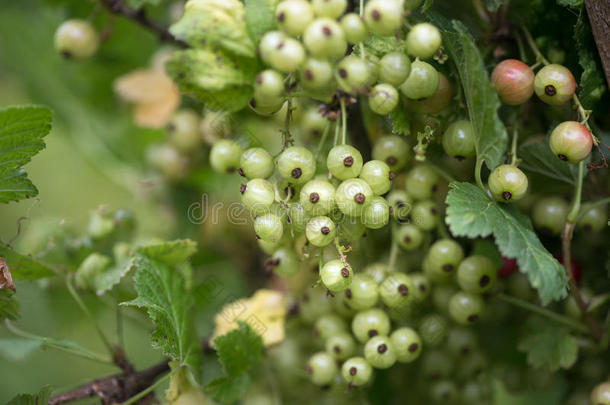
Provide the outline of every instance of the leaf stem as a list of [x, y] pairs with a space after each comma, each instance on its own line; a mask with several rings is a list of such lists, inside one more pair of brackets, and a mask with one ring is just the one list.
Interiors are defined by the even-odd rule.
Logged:
[[171, 377], [176, 371], [180, 369], [179, 366], [171, 371], [137, 394], [136, 395], [121, 403], [121, 405], [128, 405], [133, 404], [137, 402], [146, 396], [155, 389]]
[[485, 191], [485, 187], [484, 186], [481, 178], [481, 174], [482, 166], [484, 162], [484, 159], [479, 155], [476, 160], [475, 169], [475, 176], [476, 182], [478, 186], [481, 190]]

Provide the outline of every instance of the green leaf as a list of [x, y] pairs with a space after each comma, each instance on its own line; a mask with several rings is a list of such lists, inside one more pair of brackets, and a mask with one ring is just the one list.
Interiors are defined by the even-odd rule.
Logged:
[[583, 8], [574, 27], [574, 38], [578, 52], [578, 60], [583, 72], [580, 78], [578, 95], [581, 102], [586, 109], [593, 109], [594, 105], [598, 102], [607, 90], [606, 84], [597, 49], [592, 34], [590, 25]]
[[52, 390], [50, 386], [46, 385], [41, 388], [38, 393], [34, 394], [20, 394], [15, 397], [5, 405], [38, 405], [47, 404], [52, 394]]
[[507, 0], [483, 0], [485, 6], [488, 11], [493, 12], [497, 11], [499, 7], [503, 5], [506, 1]]
[[7, 289], [0, 289], [0, 321], [5, 320], [3, 319], [16, 320], [18, 317], [18, 311], [19, 307], [17, 302], [14, 298], [14, 291]]
[[192, 50], [176, 51], [166, 65], [166, 70], [177, 84], [182, 92], [186, 93], [207, 104], [209, 108], [234, 112], [246, 107], [253, 94], [253, 84], [256, 72], [256, 64], [235, 58], [219, 51], [201, 50], [190, 49]]
[[243, 3], [237, 0], [200, 0], [191, 1], [186, 4], [184, 13], [180, 20], [170, 27], [170, 32], [176, 37], [186, 42], [193, 48], [209, 48], [225, 51], [238, 56], [252, 58], [256, 57], [256, 48], [246, 29], [246, 16]]
[[245, 18], [247, 26], [247, 31], [251, 39], [254, 43], [258, 43], [263, 35], [267, 32], [276, 29], [275, 16], [275, 10], [278, 0], [246, 0], [245, 5]]
[[4, 257], [10, 269], [13, 279], [18, 280], [32, 280], [54, 276], [56, 275], [56, 271], [51, 267], [32, 258], [18, 253], [8, 246], [0, 243], [0, 257]]
[[232, 378], [222, 377], [210, 381], [205, 387], [205, 392], [209, 395], [216, 401], [226, 404], [232, 403], [246, 396], [251, 380], [248, 374], [245, 373]]
[[455, 20], [450, 21], [435, 13], [431, 13], [431, 21], [442, 31], [443, 45], [448, 52], [456, 67], [458, 72], [469, 114], [475, 132], [477, 156], [483, 158], [488, 168], [492, 170], [502, 163], [508, 140], [506, 130], [498, 115], [497, 111], [501, 104], [494, 88], [491, 83], [480, 52], [468, 30], [461, 22]]
[[124, 0], [125, 3], [131, 7], [135, 9], [139, 9], [145, 6], [146, 5], [152, 5], [154, 6], [159, 4], [161, 0]]
[[582, 0], [557, 0], [557, 4], [561, 6], [568, 7], [576, 9], [578, 9], [582, 6], [583, 2]]
[[31, 197], [38, 194], [36, 187], [29, 181], [25, 172], [21, 167], [30, 161], [33, 156], [46, 147], [43, 139], [50, 131], [51, 127], [52, 113], [48, 108], [39, 106], [19, 106], [0, 109], [0, 202], [5, 203]]
[[433, 4], [434, 0], [425, 0], [424, 4], [422, 6], [422, 12], [426, 12]]
[[[397, 51], [404, 50], [404, 41], [397, 41], [396, 38], [390, 37], [385, 37], [377, 35], [378, 34], [369, 33], [367, 38], [364, 43], [366, 54], [372, 54], [378, 57], [382, 57], [384, 55], [388, 53]], [[360, 49], [356, 48], [354, 53], [359, 55], [359, 50]]]
[[42, 347], [42, 343], [38, 340], [15, 338], [0, 338], [0, 355], [6, 358], [7, 360], [15, 362], [21, 361], [30, 356], [33, 352]]
[[141, 253], [137, 253], [135, 259], [134, 265], [137, 270], [134, 279], [135, 288], [138, 295], [134, 300], [122, 304], [146, 309], [151, 320], [155, 323], [156, 327], [151, 336], [153, 347], [160, 349], [164, 354], [183, 365], [187, 365], [197, 377], [200, 372], [200, 345], [196, 335], [192, 316], [193, 304], [192, 294], [186, 290], [183, 277], [177, 270], [160, 261], [151, 258]]
[[578, 357], [578, 340], [570, 334], [568, 330], [555, 322], [541, 317], [530, 317], [527, 322], [525, 327], [526, 331], [519, 343], [518, 348], [521, 351], [527, 353], [527, 360], [529, 365], [535, 368], [544, 368], [550, 371], [556, 371], [561, 368], [568, 369], [575, 363]]
[[165, 263], [171, 265], [176, 265], [181, 264], [184, 262], [197, 252], [197, 243], [189, 239], [182, 239], [143, 246], [138, 248], [137, 251], [151, 258]]
[[479, 239], [474, 241], [472, 252], [473, 255], [479, 255], [484, 256], [490, 259], [494, 264], [497, 269], [501, 268], [503, 264], [503, 259], [497, 248], [491, 240]]
[[523, 160], [520, 164], [520, 168], [526, 171], [543, 175], [556, 180], [571, 184], [575, 184], [578, 177], [578, 172], [577, 165], [573, 164], [569, 164], [561, 161], [555, 156], [546, 142], [542, 143], [527, 145], [519, 149], [518, 156]]
[[388, 114], [388, 118], [389, 118], [392, 124], [392, 133], [399, 135], [406, 135], [410, 133], [410, 123], [406, 114], [402, 100], [400, 100], [398, 105], [393, 111]]
[[113, 266], [96, 276], [93, 281], [93, 288], [98, 296], [103, 295], [110, 290], [121, 281], [121, 279], [127, 275], [131, 270], [135, 268], [135, 258], [131, 258], [123, 262]]
[[446, 221], [453, 235], [471, 238], [494, 236], [496, 245], [504, 257], [511, 258], [516, 258], [520, 271], [527, 275], [532, 286], [537, 289], [542, 302], [546, 306], [550, 301], [564, 298], [567, 294], [567, 280], [563, 266], [544, 248], [533, 229], [530, 221], [513, 205], [503, 204], [491, 201], [481, 189], [471, 183], [457, 182], [452, 182], [446, 201], [448, 205]]

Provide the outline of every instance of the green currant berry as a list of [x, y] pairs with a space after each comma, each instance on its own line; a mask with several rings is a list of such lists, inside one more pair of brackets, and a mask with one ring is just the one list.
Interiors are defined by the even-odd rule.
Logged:
[[318, 247], [322, 247], [326, 246], [332, 242], [336, 233], [336, 225], [331, 219], [325, 216], [318, 216], [310, 219], [306, 227], [306, 236], [308, 241], [313, 245]]
[[414, 167], [407, 173], [405, 181], [405, 187], [408, 194], [414, 198], [420, 200], [429, 199], [438, 187], [439, 177], [437, 173], [427, 165], [420, 164]]
[[305, 60], [305, 50], [299, 41], [293, 38], [285, 37], [277, 46], [274, 51], [270, 53], [269, 60], [269, 65], [280, 72], [289, 73], [293, 72], [300, 68]]
[[562, 197], [549, 196], [551, 197], [540, 198], [534, 205], [532, 212], [532, 219], [535, 226], [538, 229], [552, 235], [559, 235], [564, 228], [566, 219], [569, 209], [568, 203]]
[[405, 0], [404, 3], [404, 8], [408, 10], [414, 10], [420, 6], [422, 4], [423, 0]]
[[306, 370], [309, 375], [311, 380], [315, 385], [322, 386], [328, 385], [332, 383], [338, 371], [335, 359], [330, 354], [323, 352], [319, 352], [312, 356], [307, 363]]
[[435, 347], [444, 342], [447, 335], [447, 321], [441, 315], [428, 315], [421, 319], [418, 330], [421, 338], [425, 345]]
[[428, 279], [424, 274], [420, 273], [410, 273], [411, 278], [414, 286], [413, 292], [414, 302], [421, 302], [425, 300], [429, 296], [431, 288], [430, 287], [430, 283]]
[[596, 386], [591, 393], [590, 401], [591, 399], [591, 404], [596, 405], [610, 405], [610, 382], [605, 382]]
[[[448, 314], [448, 310], [449, 302], [451, 298], [458, 290], [453, 284], [439, 284], [435, 285], [432, 291], [432, 301], [434, 306], [436, 310], [442, 313]], [[424, 269], [424, 274], [428, 275], [425, 268]], [[424, 266], [426, 262], [424, 259]]]
[[276, 242], [280, 240], [282, 236], [283, 231], [283, 227], [281, 218], [274, 214], [268, 213], [256, 217], [254, 221], [254, 230], [257, 237], [263, 240], [271, 242]]
[[303, 35], [303, 41], [310, 54], [315, 58], [337, 60], [344, 56], [347, 46], [347, 42], [341, 26], [337, 22], [332, 19], [326, 18], [318, 18], [308, 25]]
[[334, 75], [334, 67], [329, 61], [316, 59], [312, 58], [308, 58], [303, 65], [300, 71], [300, 82], [303, 87], [308, 90], [324, 90], [330, 87], [337, 87], [334, 83], [335, 80]]
[[461, 391], [461, 398], [464, 403], [474, 403], [483, 405], [487, 403], [486, 401], [489, 395], [487, 387], [483, 384], [476, 381], [470, 381], [465, 383]]
[[284, 85], [284, 77], [276, 71], [271, 69], [268, 69], [263, 71], [256, 76], [254, 87], [254, 96], [258, 103], [264, 105], [277, 104], [277, 100], [280, 99], [285, 90]]
[[325, 340], [337, 334], [347, 332], [348, 330], [348, 326], [345, 320], [339, 316], [333, 313], [329, 313], [323, 315], [315, 321], [314, 330], [314, 334], [319, 337]]
[[448, 332], [447, 339], [447, 348], [450, 353], [457, 357], [468, 356], [476, 350], [478, 346], [478, 340], [476, 335], [470, 328], [462, 327], [454, 327]]
[[249, 179], [264, 179], [268, 178], [273, 174], [275, 167], [272, 156], [263, 148], [255, 147], [257, 148], [251, 148], [247, 150], [241, 155], [240, 162], [240, 167], [238, 171], [241, 175]]
[[393, 190], [387, 195], [387, 199], [392, 209], [392, 213], [394, 217], [397, 221], [402, 222], [406, 221], [411, 211], [413, 204], [413, 199], [403, 190]]
[[494, 68], [491, 76], [491, 80], [502, 102], [509, 105], [521, 105], [530, 99], [534, 91], [534, 72], [529, 66], [518, 60], [512, 59], [508, 59], [503, 61]]
[[472, 378], [478, 378], [485, 369], [487, 365], [487, 359], [478, 351], [474, 351], [468, 356], [463, 357], [460, 366], [462, 376], [467, 379]]
[[476, 156], [474, 131], [470, 121], [466, 120], [458, 120], [449, 125], [443, 135], [442, 144], [445, 151], [448, 155], [460, 160], [471, 157]]
[[578, 222], [578, 226], [582, 228], [586, 232], [592, 232], [596, 233], [604, 229], [608, 224], [608, 218], [607, 211], [605, 207], [594, 207], [584, 211], [584, 212]]
[[268, 102], [271, 100], [267, 100], [260, 102], [254, 98], [252, 98], [249, 103], [250, 109], [258, 115], [265, 116], [271, 116], [277, 113], [281, 110], [285, 102], [284, 98], [279, 98], [275, 100], [275, 103], [269, 104], [264, 104], [265, 101]]
[[416, 249], [420, 246], [423, 240], [423, 234], [420, 229], [415, 226], [411, 224], [402, 224], [396, 231], [394, 236], [399, 246], [408, 251]]
[[377, 284], [381, 284], [388, 274], [389, 272], [388, 266], [384, 263], [378, 263], [374, 263], [370, 264], [364, 269], [365, 273], [369, 275], [374, 279]]
[[360, 94], [369, 81], [369, 74], [368, 63], [360, 57], [351, 55], [342, 59], [337, 66], [336, 72], [338, 83], [341, 89], [350, 94]]
[[366, 384], [372, 379], [373, 370], [369, 362], [361, 357], [354, 357], [347, 360], [342, 367], [342, 374], [343, 378], [349, 385], [358, 387]]
[[549, 141], [549, 146], [553, 152], [560, 160], [571, 163], [577, 163], [587, 158], [591, 152], [593, 144], [593, 140], [591, 134], [587, 128], [578, 122], [572, 121], [567, 121], [558, 125], [551, 133]]
[[299, 268], [299, 262], [296, 254], [294, 249], [284, 247], [282, 248], [276, 249], [273, 254], [268, 261], [265, 263], [277, 274], [284, 277], [290, 277], [294, 275], [298, 272]]
[[379, 74], [379, 58], [374, 55], [370, 53], [365, 55], [365, 59], [368, 65], [369, 71], [369, 80], [368, 85], [371, 86], [377, 83]]
[[403, 363], [409, 363], [415, 361], [421, 353], [422, 347], [422, 343], [421, 339], [415, 330], [407, 327], [403, 327], [395, 330], [390, 336], [398, 362]]
[[561, 65], [551, 64], [542, 68], [536, 73], [534, 81], [534, 87], [536, 95], [544, 102], [551, 105], [560, 105], [565, 103], [572, 99], [576, 89], [576, 81], [570, 70]]
[[303, 206], [299, 203], [290, 203], [289, 206], [287, 216], [287, 222], [293, 227], [295, 231], [300, 232], [306, 231], [305, 230], [307, 222], [311, 219], [310, 215], [304, 210]]
[[196, 150], [201, 144], [201, 139], [199, 131], [199, 123], [200, 119], [198, 115], [192, 110], [185, 109], [175, 112], [169, 121], [166, 127], [169, 135], [169, 141], [178, 151], [185, 154], [189, 154]]
[[428, 265], [431, 273], [434, 273], [440, 276], [451, 277], [455, 272], [464, 257], [464, 253], [462, 248], [456, 241], [449, 239], [438, 239], [430, 248], [427, 255]]
[[478, 295], [461, 291], [453, 296], [449, 302], [449, 313], [454, 321], [460, 324], [467, 325], [472, 324], [479, 320], [483, 312], [485, 304], [482, 298]]
[[411, 70], [407, 79], [400, 85], [400, 89], [406, 97], [413, 100], [417, 100], [433, 96], [438, 89], [440, 80], [440, 77], [436, 69], [431, 65], [425, 62], [416, 59], [411, 65]]
[[441, 35], [439, 30], [434, 25], [427, 23], [420, 23], [413, 26], [410, 30], [406, 38], [407, 49], [410, 55], [423, 59], [432, 57], [439, 49], [441, 45]]
[[279, 31], [269, 31], [262, 37], [259, 43], [258, 47], [258, 51], [261, 58], [266, 65], [271, 65], [272, 56], [276, 54], [277, 50], [286, 38], [286, 36], [283, 32]]
[[347, 42], [351, 44], [357, 44], [365, 41], [368, 33], [366, 26], [361, 18], [358, 14], [354, 13], [349, 13], [342, 17], [340, 21], [341, 26], [344, 32]]
[[497, 201], [508, 202], [518, 201], [524, 197], [527, 191], [528, 185], [528, 180], [526, 175], [518, 168], [510, 165], [500, 165], [492, 171], [488, 179], [488, 184], [491, 194]]
[[473, 255], [464, 259], [459, 265], [457, 272], [457, 280], [460, 287], [463, 290], [470, 293], [481, 294], [488, 292], [494, 288], [496, 280], [497, 269], [492, 261], [487, 257], [479, 255]]
[[403, 137], [396, 135], [383, 135], [375, 143], [372, 152], [373, 159], [384, 161], [394, 173], [398, 173], [403, 168], [404, 168], [411, 158], [410, 149], [407, 143]]
[[413, 300], [413, 294], [414, 286], [410, 277], [403, 273], [394, 272], [388, 275], [379, 288], [380, 295], [381, 299], [385, 305], [391, 308], [403, 308], [410, 304]]
[[357, 345], [354, 339], [350, 333], [342, 332], [344, 333], [339, 333], [332, 336], [327, 339], [325, 346], [327, 353], [331, 354], [335, 359], [340, 360], [344, 360], [352, 356], [356, 353]]
[[433, 229], [437, 226], [439, 219], [439, 211], [437, 205], [432, 201], [420, 201], [413, 205], [410, 216], [412, 220], [412, 224], [421, 230], [425, 231], [429, 231]]
[[439, 83], [438, 88], [432, 96], [426, 98], [415, 100], [406, 99], [406, 104], [407, 108], [420, 114], [437, 114], [444, 110], [451, 102], [453, 94], [450, 82], [443, 74], [439, 72]]
[[232, 173], [239, 167], [240, 159], [243, 151], [240, 145], [235, 142], [230, 140], [222, 139], [215, 143], [211, 149], [209, 158], [210, 164], [214, 170], [220, 173]]
[[369, 201], [373, 196], [373, 192], [368, 183], [361, 179], [347, 179], [340, 184], [337, 189], [335, 195], [337, 207], [346, 215], [354, 217], [360, 217]]
[[343, 265], [342, 260], [331, 260], [323, 265], [320, 271], [320, 277], [325, 287], [332, 292], [342, 292], [351, 285], [353, 273], [352, 267]]
[[358, 341], [362, 343], [366, 342], [371, 338], [380, 335], [387, 335], [390, 331], [390, 319], [385, 311], [378, 309], [369, 309], [357, 313], [352, 321], [352, 332]]
[[390, 167], [384, 162], [380, 160], [372, 160], [363, 165], [359, 177], [363, 180], [367, 182], [376, 195], [382, 195], [388, 192], [391, 187], [395, 175], [390, 171]]
[[284, 0], [277, 5], [275, 13], [275, 17], [279, 27], [282, 31], [288, 35], [296, 37], [302, 34], [306, 27], [314, 18], [314, 10], [311, 4], [305, 0]]
[[257, 241], [258, 245], [263, 252], [267, 254], [272, 254], [279, 246], [281, 241], [272, 242], [261, 240], [263, 239], [258, 239]]
[[330, 150], [327, 159], [327, 168], [333, 176], [340, 180], [345, 180], [357, 177], [360, 173], [363, 166], [363, 161], [361, 153], [355, 148], [349, 145], [337, 145]]
[[351, 217], [345, 216], [340, 224], [339, 229], [339, 236], [340, 240], [347, 243], [351, 243], [356, 241], [361, 238], [366, 230], [366, 228], [358, 218]]
[[369, 31], [376, 35], [385, 36], [392, 36], [401, 26], [403, 22], [403, 10], [400, 1], [376, 0], [371, 0], [366, 3], [364, 10], [364, 20]]
[[270, 211], [271, 207], [275, 200], [275, 191], [273, 186], [269, 181], [262, 179], [254, 179], [249, 181], [246, 185], [241, 185], [240, 189], [242, 202], [248, 211], [256, 215], [262, 214]]
[[[426, 350], [422, 358], [420, 369], [424, 376], [436, 381], [441, 378], [447, 378], [452, 374], [454, 366], [453, 359], [445, 352], [438, 349], [433, 350]], [[424, 339], [424, 344], [427, 344]]]
[[327, 129], [329, 125], [328, 119], [323, 116], [319, 111], [317, 107], [311, 107], [306, 110], [303, 114], [299, 123], [301, 131], [306, 138], [320, 138]]
[[306, 148], [298, 146], [292, 146], [283, 151], [281, 155], [278, 158], [277, 163], [278, 171], [281, 177], [292, 183], [298, 184], [302, 184], [307, 182], [314, 176], [316, 168], [315, 160], [313, 154]]
[[317, 17], [326, 17], [332, 19], [336, 19], [342, 15], [345, 11], [347, 7], [347, 0], [312, 0], [312, 5], [315, 13]]
[[389, 222], [390, 210], [389, 204], [385, 198], [378, 196], [373, 196], [365, 207], [362, 214], [362, 222], [368, 229], [379, 229], [385, 226]]
[[384, 55], [379, 62], [379, 80], [384, 83], [387, 83], [393, 86], [399, 86], [408, 78], [411, 68], [411, 63], [408, 57], [403, 52], [391, 52]]
[[317, 180], [313, 179], [306, 183], [301, 190], [300, 195], [300, 202], [305, 211], [310, 215], [314, 216], [325, 215], [329, 213], [335, 206], [335, 188], [331, 183], [325, 180]]
[[394, 365], [397, 359], [396, 354], [391, 340], [388, 336], [382, 335], [374, 337], [367, 341], [364, 347], [364, 355], [366, 359], [374, 368], [381, 369], [386, 369]]
[[459, 397], [458, 390], [454, 382], [447, 380], [441, 380], [433, 383], [430, 387], [430, 397], [434, 403], [455, 403]]
[[377, 303], [379, 294], [377, 282], [369, 275], [367, 274], [355, 274], [349, 287], [349, 288], [344, 291], [345, 300], [352, 309], [359, 310], [369, 309]]
[[331, 300], [330, 300], [326, 290], [322, 289], [316, 289], [304, 293], [299, 302], [299, 314], [301, 318], [306, 324], [311, 325], [315, 323], [325, 315], [331, 313], [333, 309]]
[[397, 90], [392, 85], [383, 83], [375, 86], [371, 91], [369, 95], [369, 105], [372, 111], [380, 115], [384, 115], [388, 114], [395, 109], [399, 101], [399, 95]]
[[63, 22], [58, 28], [55, 33], [54, 40], [55, 49], [63, 56], [67, 59], [85, 59], [93, 55], [96, 51], [99, 45], [99, 38], [93, 26], [89, 22], [82, 20], [74, 19]]

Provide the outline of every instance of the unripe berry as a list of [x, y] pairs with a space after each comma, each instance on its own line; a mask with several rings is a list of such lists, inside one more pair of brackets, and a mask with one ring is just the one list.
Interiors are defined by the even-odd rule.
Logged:
[[332, 383], [338, 371], [335, 359], [330, 354], [323, 352], [319, 352], [312, 356], [307, 363], [306, 368], [307, 373], [309, 374], [312, 381], [315, 385], [324, 386]]
[[396, 354], [398, 363], [409, 363], [415, 361], [420, 355], [422, 348], [422, 343], [421, 339], [415, 330], [407, 327], [404, 327], [397, 329], [391, 334], [390, 338], [392, 341]]
[[187, 109], [176, 111], [166, 126], [168, 133], [170, 142], [180, 153], [189, 154], [197, 150], [201, 143], [201, 138], [199, 132], [199, 124], [200, 120], [198, 115], [194, 111]]
[[379, 78], [380, 82], [391, 84], [393, 86], [399, 86], [408, 78], [411, 68], [411, 63], [408, 57], [402, 52], [391, 52], [384, 55], [379, 62]]
[[309, 220], [306, 227], [306, 236], [308, 241], [313, 245], [319, 247], [324, 247], [332, 242], [336, 233], [336, 225], [331, 219], [325, 216], [318, 216]]
[[383, 369], [389, 368], [394, 365], [397, 359], [391, 339], [387, 336], [380, 335], [372, 338], [365, 344], [364, 353], [366, 359], [374, 368]]
[[348, 326], [345, 320], [336, 314], [332, 313], [327, 313], [320, 317], [315, 321], [314, 330], [314, 334], [324, 340], [325, 340], [336, 334], [340, 333], [347, 332]]
[[400, 89], [409, 99], [416, 100], [432, 96], [437, 90], [439, 86], [440, 77], [436, 69], [431, 65], [425, 62], [416, 59], [411, 65], [411, 70], [407, 79], [400, 85]]
[[360, 273], [354, 275], [351, 285], [344, 292], [346, 302], [352, 309], [359, 310], [364, 310], [375, 306], [378, 300], [379, 293], [378, 292], [378, 286], [374, 279], [370, 275]]
[[372, 190], [368, 184], [362, 179], [349, 179], [342, 182], [337, 188], [335, 196], [337, 207], [346, 215], [354, 217], [358, 217], [363, 213], [364, 209], [374, 195]]
[[372, 337], [380, 335], [387, 335], [390, 331], [390, 320], [386, 312], [380, 309], [375, 308], [359, 312], [353, 318], [351, 327], [354, 335], [359, 342], [364, 343]]
[[332, 292], [339, 292], [343, 291], [350, 286], [352, 280], [353, 272], [352, 268], [349, 266], [345, 266], [341, 260], [331, 260], [323, 265], [320, 271], [320, 277], [325, 287]]
[[411, 157], [410, 149], [404, 137], [396, 135], [386, 135], [379, 138], [374, 145], [372, 153], [373, 159], [384, 161], [394, 173], [398, 173], [403, 168], [404, 168], [409, 161]]
[[397, 90], [392, 85], [383, 83], [375, 86], [372, 90], [369, 96], [369, 105], [372, 111], [378, 114], [383, 115], [388, 114], [395, 109], [399, 101], [399, 95]]
[[260, 178], [264, 179], [268, 178], [273, 174], [275, 167], [272, 156], [263, 148], [255, 147], [257, 148], [251, 148], [247, 150], [241, 155], [240, 162], [240, 167], [238, 171], [241, 175], [249, 179]]
[[347, 7], [347, 0], [312, 0], [312, 5], [315, 13], [317, 17], [325, 17], [333, 19], [336, 19], [342, 15], [345, 11]]
[[327, 18], [318, 18], [308, 25], [303, 35], [303, 42], [311, 55], [315, 58], [337, 60], [344, 56], [347, 46], [347, 42], [341, 26], [334, 20]]
[[554, 154], [561, 160], [571, 163], [577, 163], [587, 158], [591, 152], [593, 144], [593, 139], [591, 134], [585, 126], [575, 121], [567, 121], [558, 125], [551, 133], [549, 141], [549, 145]]
[[213, 169], [220, 173], [232, 173], [239, 167], [241, 155], [243, 151], [240, 145], [231, 140], [223, 139], [215, 143], [213, 147], [211, 148], [209, 157], [210, 163]]
[[414, 287], [412, 280], [407, 274], [396, 272], [389, 274], [379, 287], [380, 295], [382, 300], [385, 305], [391, 308], [404, 308], [412, 302], [414, 297], [413, 293]]
[[576, 87], [576, 81], [569, 69], [561, 65], [552, 64], [544, 67], [535, 75], [534, 83], [536, 95], [544, 102], [551, 105], [560, 105], [569, 101], [575, 93]]
[[582, 216], [578, 222], [578, 226], [586, 232], [591, 232], [595, 233], [600, 231], [608, 226], [608, 218], [607, 211], [606, 207], [595, 207], [587, 210], [583, 212]]
[[436, 276], [436, 279], [446, 279], [451, 278], [464, 258], [464, 253], [462, 248], [456, 241], [449, 239], [439, 239], [429, 249], [426, 259], [427, 263], [426, 270], [432, 275]]
[[518, 168], [510, 165], [501, 165], [494, 169], [491, 173], [488, 179], [488, 185], [492, 195], [497, 201], [506, 202], [513, 202], [519, 200], [525, 196], [528, 188], [528, 180], [526, 175]]
[[288, 35], [295, 37], [302, 34], [306, 27], [314, 18], [314, 11], [310, 3], [305, 0], [284, 0], [277, 5], [275, 15], [279, 28]]
[[340, 23], [345, 35], [347, 42], [351, 44], [357, 44], [366, 40], [366, 37], [368, 33], [366, 26], [361, 18], [358, 14], [352, 13], [348, 13], [341, 19]]
[[447, 154], [459, 160], [475, 156], [476, 152], [475, 147], [475, 140], [474, 131], [471, 122], [467, 120], [457, 120], [447, 127], [442, 140], [443, 148]]
[[357, 346], [356, 342], [350, 333], [346, 332], [342, 332], [329, 337], [326, 342], [325, 346], [327, 353], [331, 354], [335, 359], [340, 360], [344, 360], [348, 358], [356, 353]]
[[259, 43], [258, 47], [258, 51], [261, 58], [266, 65], [271, 65], [271, 61], [272, 57], [277, 51], [278, 47], [286, 37], [284, 33], [280, 31], [269, 31], [262, 37]]
[[285, 37], [269, 55], [269, 65], [280, 72], [288, 73], [293, 72], [298, 69], [305, 62], [305, 51], [300, 42], [293, 38]]
[[482, 294], [489, 291], [494, 287], [496, 280], [496, 269], [492, 261], [487, 257], [479, 255], [473, 255], [462, 260], [457, 270], [457, 280], [460, 287], [463, 290], [471, 293]]
[[360, 173], [359, 177], [367, 182], [376, 195], [382, 195], [388, 192], [391, 187], [394, 176], [387, 164], [379, 160], [372, 160], [364, 164]]
[[327, 157], [327, 167], [330, 173], [339, 180], [345, 180], [356, 177], [359, 175], [363, 166], [363, 161], [361, 153], [355, 148], [349, 145], [337, 145], [330, 150]]
[[337, 66], [337, 80], [341, 89], [350, 94], [359, 94], [367, 85], [369, 77], [369, 70], [367, 62], [359, 57], [351, 55], [341, 60]]
[[56, 50], [63, 56], [68, 59], [84, 59], [93, 55], [96, 51], [99, 45], [99, 38], [93, 26], [88, 21], [74, 19], [63, 22], [58, 28], [55, 33], [54, 42]]
[[259, 103], [264, 105], [277, 104], [277, 100], [283, 95], [285, 89], [284, 86], [284, 77], [275, 70], [267, 69], [257, 75], [254, 85], [254, 96]]
[[423, 59], [432, 57], [438, 50], [441, 44], [441, 35], [438, 29], [434, 25], [427, 23], [420, 23], [413, 26], [406, 37], [406, 43], [409, 54]]
[[388, 203], [386, 199], [379, 196], [373, 196], [363, 210], [361, 221], [368, 229], [378, 229], [384, 227], [389, 221], [390, 212]]
[[406, 103], [407, 108], [421, 114], [437, 114], [444, 110], [450, 103], [453, 96], [451, 85], [446, 76], [439, 72], [439, 83], [438, 88], [432, 96], [417, 100], [408, 99]]
[[282, 220], [275, 214], [268, 213], [259, 216], [255, 218], [254, 223], [254, 230], [257, 237], [263, 240], [271, 242], [276, 242], [280, 240], [283, 233], [283, 229]]
[[300, 72], [300, 82], [303, 87], [308, 90], [322, 90], [329, 87], [332, 87], [335, 80], [334, 75], [334, 68], [330, 61], [311, 58], [308, 58], [305, 62]]
[[411, 211], [413, 206], [413, 201], [412, 197], [407, 194], [405, 190], [396, 190], [396, 189], [387, 194], [387, 199], [389, 203], [392, 208], [394, 218], [399, 222], [404, 222], [407, 218]]
[[483, 312], [485, 305], [483, 299], [478, 295], [460, 291], [453, 296], [449, 302], [449, 312], [453, 320], [458, 323], [466, 325], [473, 324], [479, 320]]
[[419, 228], [411, 224], [405, 224], [398, 227], [394, 236], [399, 246], [408, 251], [414, 250], [421, 246], [423, 239], [423, 234]]
[[318, 180], [314, 179], [305, 184], [301, 190], [300, 195], [300, 202], [305, 211], [310, 215], [316, 216], [328, 214], [335, 206], [335, 188], [331, 183], [325, 180]]
[[512, 59], [508, 59], [503, 61], [494, 68], [491, 77], [491, 81], [495, 87], [503, 103], [510, 105], [521, 105], [530, 99], [534, 91], [534, 72], [529, 66], [518, 60]]
[[368, 361], [361, 357], [354, 357], [347, 360], [342, 367], [342, 373], [343, 379], [347, 382], [349, 386], [361, 386], [367, 384], [371, 380], [373, 369]]
[[281, 177], [294, 184], [302, 184], [308, 181], [314, 176], [316, 167], [315, 160], [313, 154], [306, 148], [298, 146], [293, 146], [288, 148], [278, 157], [277, 164], [278, 171]]
[[549, 196], [551, 197], [540, 198], [534, 205], [532, 211], [532, 219], [535, 227], [540, 230], [548, 233], [552, 235], [559, 235], [564, 228], [566, 219], [569, 209], [568, 203], [562, 197]]
[[416, 199], [420, 200], [429, 199], [438, 188], [439, 178], [438, 174], [429, 165], [419, 164], [411, 169], [406, 176], [405, 183], [405, 187], [408, 194]]
[[271, 257], [266, 263], [273, 269], [273, 271], [277, 274], [284, 277], [290, 277], [294, 275], [298, 272], [299, 268], [299, 263], [298, 258], [293, 248], [284, 247], [276, 250]]
[[269, 212], [271, 207], [275, 200], [275, 193], [273, 185], [267, 180], [257, 178], [249, 181], [246, 185], [242, 184], [240, 188], [242, 202], [248, 211], [256, 215], [263, 214]]
[[610, 405], [610, 382], [605, 382], [596, 386], [591, 393], [590, 401], [591, 399], [591, 404], [596, 405]]
[[305, 230], [307, 222], [311, 219], [310, 215], [304, 210], [303, 206], [299, 203], [290, 203], [287, 215], [287, 220], [294, 230], [298, 232], [302, 232]]
[[423, 317], [420, 322], [418, 329], [420, 337], [425, 345], [433, 347], [440, 345], [445, 339], [447, 335], [448, 329], [447, 321], [442, 316], [433, 314]]
[[320, 113], [317, 107], [311, 107], [306, 109], [301, 118], [300, 123], [299, 122], [301, 131], [306, 138], [306, 139], [317, 138], [321, 137], [324, 132], [329, 124], [329, 120]]
[[370, 32], [382, 36], [392, 36], [401, 27], [403, 20], [403, 9], [400, 1], [394, 0], [371, 0], [366, 3], [364, 10], [364, 20]]

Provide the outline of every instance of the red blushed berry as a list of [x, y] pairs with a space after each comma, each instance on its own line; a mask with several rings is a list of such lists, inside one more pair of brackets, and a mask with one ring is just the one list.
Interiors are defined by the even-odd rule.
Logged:
[[530, 99], [534, 92], [534, 73], [530, 67], [521, 61], [513, 59], [509, 59], [503, 61], [495, 67], [491, 76], [491, 80], [495, 87], [501, 99], [505, 104], [512, 105], [521, 105]]
[[518, 270], [516, 259], [503, 257], [502, 259], [503, 261], [502, 267], [498, 270], [498, 274], [497, 272], [499, 278], [508, 278]]
[[553, 152], [560, 160], [571, 163], [577, 163], [587, 158], [591, 152], [593, 144], [593, 139], [588, 129], [583, 125], [575, 121], [567, 121], [558, 125], [551, 133], [549, 141], [549, 146]]
[[[571, 268], [573, 276], [576, 282], [579, 283], [582, 277], [582, 267], [580, 263], [576, 260], [573, 258], [571, 258]], [[562, 265], [564, 264], [563, 257], [563, 256], [559, 254], [555, 254], [554, 256]]]

